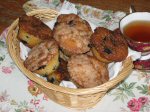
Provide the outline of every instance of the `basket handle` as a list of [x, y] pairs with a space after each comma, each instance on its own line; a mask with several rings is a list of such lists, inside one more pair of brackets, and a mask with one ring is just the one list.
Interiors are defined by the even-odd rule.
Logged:
[[[51, 9], [35, 9], [37, 10], [33, 10], [31, 11], [26, 13], [26, 15], [30, 16], [34, 16], [45, 22], [48, 21], [52, 20], [58, 16], [59, 12], [56, 11]], [[44, 12], [44, 13], [43, 14], [43, 12]]]

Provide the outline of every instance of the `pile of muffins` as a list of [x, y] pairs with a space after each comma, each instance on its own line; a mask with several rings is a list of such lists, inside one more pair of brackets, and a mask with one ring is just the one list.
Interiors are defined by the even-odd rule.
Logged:
[[88, 88], [98, 86], [108, 81], [109, 79], [108, 64], [112, 62], [116, 62], [125, 60], [128, 54], [128, 47], [122, 35], [118, 29], [113, 31], [107, 29], [102, 27], [97, 27], [93, 32], [88, 22], [84, 20], [77, 15], [73, 14], [62, 14], [58, 16], [53, 29], [51, 29], [40, 20], [35, 17], [25, 15], [19, 18], [19, 26], [18, 39], [25, 45], [32, 49], [28, 54], [28, 56], [24, 62], [24, 66], [29, 70], [34, 73], [36, 73], [44, 77], [46, 77], [48, 82], [59, 85], [62, 80], [71, 81], [79, 88]]

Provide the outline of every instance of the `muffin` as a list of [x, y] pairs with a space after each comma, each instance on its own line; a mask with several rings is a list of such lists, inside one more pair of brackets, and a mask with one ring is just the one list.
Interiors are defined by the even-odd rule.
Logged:
[[60, 58], [59, 61], [60, 64], [59, 65], [56, 71], [55, 71], [51, 74], [47, 76], [48, 83], [49, 82], [50, 82], [54, 84], [59, 85], [62, 80], [69, 81], [70, 80], [70, 76], [68, 71], [67, 68], [67, 61], [64, 60]]
[[59, 60], [58, 59], [59, 57], [58, 46], [56, 42], [57, 41], [51, 40], [49, 41], [45, 41], [36, 46], [32, 48], [28, 55], [27, 59], [24, 62], [24, 66], [29, 70], [40, 75], [45, 76], [50, 74], [54, 72], [57, 68], [59, 64]]
[[128, 53], [128, 47], [126, 42], [123, 37], [118, 31], [119, 30], [111, 31], [105, 28], [101, 27], [97, 27], [91, 37], [91, 45], [94, 57], [95, 55], [96, 57], [96, 58], [103, 62], [106, 62], [107, 63], [115, 61], [116, 62], [122, 61], [127, 57]]
[[52, 30], [40, 20], [33, 16], [29, 16], [25, 15], [19, 18], [19, 26], [18, 39], [22, 42], [27, 46], [31, 48], [32, 48], [40, 43], [44, 40], [48, 40], [52, 38]]
[[89, 24], [86, 20], [81, 19], [78, 15], [72, 14], [62, 14], [58, 16], [57, 21], [54, 26], [53, 35], [54, 39], [58, 42], [60, 47], [65, 54], [69, 56], [77, 54], [81, 54], [86, 52], [90, 50], [89, 46], [90, 37], [92, 33], [92, 30]]
[[103, 63], [98, 60], [94, 57], [86, 55], [74, 55], [73, 57], [72, 55], [68, 62], [68, 71], [70, 75], [71, 80], [80, 87], [83, 88], [89, 88], [93, 87], [98, 86], [108, 81], [109, 79], [109, 75], [106, 64]]

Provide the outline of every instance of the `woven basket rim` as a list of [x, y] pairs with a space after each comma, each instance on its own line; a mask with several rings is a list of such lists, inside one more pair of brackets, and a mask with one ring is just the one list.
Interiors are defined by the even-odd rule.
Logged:
[[[8, 48], [9, 53], [12, 59], [17, 65], [17, 66], [23, 74], [33, 81], [46, 88], [53, 90], [57, 92], [58, 91], [64, 93], [72, 94], [74, 95], [78, 95], [91, 94], [99, 92], [107, 91], [111, 88], [113, 87], [120, 82], [120, 79], [119, 78], [123, 77], [123, 79], [129, 75], [129, 74], [125, 76], [119, 74], [123, 74], [127, 72], [132, 71], [131, 68], [133, 68], [133, 66], [131, 58], [129, 56], [126, 60], [128, 61], [126, 69], [124, 71], [120, 71], [116, 77], [101, 85], [91, 88], [77, 88], [79, 89], [68, 88], [57, 85], [50, 83], [41, 78], [37, 76], [33, 73], [25, 68], [23, 64], [17, 59], [16, 61], [15, 56], [10, 50], [11, 48], [10, 39], [8, 38], [11, 32], [18, 24], [19, 18], [17, 18], [11, 25], [9, 28], [8, 33], [6, 40], [6, 41]], [[37, 13], [40, 14], [38, 13], [47, 12], [54, 12], [56, 16], [58, 13], [58, 12], [54, 10], [50, 9], [38, 9], [27, 13], [27, 15], [33, 15]]]

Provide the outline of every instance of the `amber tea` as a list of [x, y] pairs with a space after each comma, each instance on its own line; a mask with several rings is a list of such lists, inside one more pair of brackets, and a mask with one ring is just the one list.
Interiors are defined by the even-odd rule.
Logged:
[[124, 34], [128, 37], [136, 41], [141, 42], [150, 42], [150, 21], [136, 21], [132, 22], [126, 25], [123, 29]]

